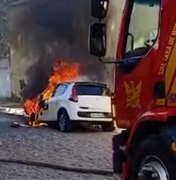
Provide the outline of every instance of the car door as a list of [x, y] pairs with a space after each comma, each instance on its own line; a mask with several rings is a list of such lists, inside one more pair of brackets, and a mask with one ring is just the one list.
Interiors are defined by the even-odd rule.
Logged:
[[57, 115], [59, 107], [60, 108], [62, 100], [63, 100], [65, 96], [64, 95], [68, 86], [67, 84], [59, 84], [55, 89], [55, 90], [52, 97], [48, 100], [48, 120], [57, 120]]

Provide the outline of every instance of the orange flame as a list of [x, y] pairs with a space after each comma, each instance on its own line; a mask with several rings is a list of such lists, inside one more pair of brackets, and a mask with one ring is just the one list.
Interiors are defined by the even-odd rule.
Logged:
[[[38, 114], [42, 109], [39, 104], [40, 101], [43, 100], [49, 99], [52, 95], [55, 88], [58, 84], [64, 81], [68, 81], [73, 80], [79, 77], [79, 64], [75, 63], [68, 63], [59, 60], [54, 63], [52, 73], [49, 78], [47, 87], [44, 90], [44, 91], [35, 98], [33, 99], [28, 99], [23, 103], [23, 107], [26, 114], [30, 115], [34, 113], [34, 114]], [[37, 119], [33, 120], [36, 121], [37, 121]], [[29, 123], [30, 125], [30, 121], [29, 119]]]
[[35, 100], [28, 99], [24, 102], [23, 106], [25, 113], [29, 115], [30, 114], [32, 113], [35, 108], [34, 109], [36, 102]]
[[71, 63], [66, 63], [62, 61], [58, 61], [54, 64], [53, 68], [53, 72], [51, 76], [49, 77], [48, 84], [47, 88], [42, 92], [43, 98], [43, 99], [47, 99], [51, 97], [55, 88], [57, 84], [61, 82], [66, 81], [72, 80], [78, 77], [79, 77], [79, 65], [75, 63], [69, 64]]

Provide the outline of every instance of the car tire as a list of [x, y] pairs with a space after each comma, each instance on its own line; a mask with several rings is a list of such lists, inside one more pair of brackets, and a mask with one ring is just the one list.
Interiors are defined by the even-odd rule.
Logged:
[[103, 125], [101, 125], [103, 131], [107, 132], [111, 132], [115, 130], [115, 127], [113, 121], [109, 122], [105, 122], [101, 124]]
[[137, 180], [150, 179], [150, 180], [154, 179], [175, 180], [176, 178], [175, 165], [173, 160], [170, 155], [170, 153], [165, 144], [159, 137], [160, 136], [152, 136], [143, 141], [139, 146], [130, 161], [130, 180]]
[[69, 117], [66, 111], [65, 110], [61, 110], [58, 115], [58, 122], [59, 130], [62, 132], [70, 132], [71, 130], [71, 122]]

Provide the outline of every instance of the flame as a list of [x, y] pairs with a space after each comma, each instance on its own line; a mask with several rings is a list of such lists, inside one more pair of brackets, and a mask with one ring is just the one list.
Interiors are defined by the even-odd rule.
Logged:
[[23, 106], [25, 113], [29, 115], [30, 114], [32, 113], [35, 108], [34, 109], [36, 102], [33, 98], [33, 100], [31, 99], [27, 99], [23, 104]]
[[54, 63], [52, 72], [48, 80], [48, 82], [47, 86], [44, 90], [43, 92], [42, 92], [36, 97], [32, 99], [28, 99], [23, 103], [23, 107], [26, 114], [29, 115], [30, 118], [29, 119], [28, 124], [34, 127], [36, 127], [40, 126], [41, 122], [38, 119], [38, 114], [42, 111], [42, 107], [40, 106], [40, 102], [43, 100], [49, 99], [52, 96], [55, 89], [58, 84], [65, 81], [70, 81], [75, 79], [79, 77], [79, 64], [75, 63], [67, 63], [63, 61], [59, 60]]
[[73, 80], [78, 77], [79, 77], [79, 65], [75, 63], [69, 64], [71, 63], [66, 63], [62, 61], [58, 61], [54, 64], [53, 68], [53, 72], [51, 76], [49, 77], [48, 84], [47, 88], [42, 92], [43, 98], [43, 99], [47, 99], [51, 97], [55, 88], [56, 87], [58, 83], [65, 81]]

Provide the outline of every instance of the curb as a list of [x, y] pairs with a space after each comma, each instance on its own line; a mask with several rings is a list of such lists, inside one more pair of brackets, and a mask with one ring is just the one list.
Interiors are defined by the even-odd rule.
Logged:
[[0, 112], [8, 114], [20, 116], [24, 116], [27, 117], [27, 116], [24, 112], [23, 108], [17, 108], [3, 107], [1, 105], [0, 110]]

